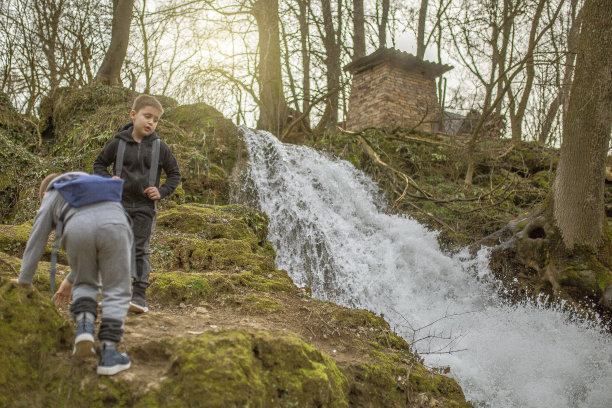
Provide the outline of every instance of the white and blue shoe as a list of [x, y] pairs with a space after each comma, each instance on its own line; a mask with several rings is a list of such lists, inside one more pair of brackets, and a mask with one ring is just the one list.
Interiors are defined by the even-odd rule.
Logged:
[[84, 358], [97, 355], [94, 346], [94, 324], [86, 319], [81, 319], [77, 324], [77, 328], [74, 347], [73, 350], [73, 356], [80, 358]]
[[102, 343], [99, 364], [96, 372], [100, 375], [114, 375], [131, 367], [131, 363], [130, 358], [124, 353], [119, 352], [114, 345], [109, 345]]

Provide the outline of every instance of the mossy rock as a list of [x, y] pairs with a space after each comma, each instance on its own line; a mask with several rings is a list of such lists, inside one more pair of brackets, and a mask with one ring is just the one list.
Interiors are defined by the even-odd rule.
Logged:
[[202, 274], [193, 274], [175, 271], [159, 274], [151, 273], [151, 285], [148, 292], [151, 299], [166, 303], [176, 303], [185, 302], [197, 304], [201, 301], [205, 301], [210, 299], [216, 294], [210, 283], [210, 277]]
[[297, 289], [285, 271], [277, 271], [266, 276], [258, 276], [247, 270], [237, 273], [208, 272], [204, 273], [192, 273], [177, 271], [171, 271], [151, 274], [151, 285], [149, 291], [150, 298], [158, 302], [176, 304], [183, 302], [193, 304], [197, 304], [215, 299], [220, 295], [228, 295], [236, 293], [238, 287], [263, 293], [277, 292], [296, 293]]
[[166, 380], [162, 382], [158, 389], [150, 392], [138, 402], [137, 407], [248, 407], [347, 407], [348, 382], [331, 358], [293, 334], [258, 331], [222, 331], [205, 333], [195, 337], [168, 344], [172, 363]]
[[[92, 129], [91, 123], [98, 133], [102, 133], [102, 128], [114, 133], [120, 124], [129, 122], [129, 113], [132, 102], [136, 95], [127, 88], [113, 87], [102, 85], [96, 85], [83, 88], [64, 87], [57, 90], [53, 96], [43, 98], [39, 107], [39, 116], [41, 120], [41, 131], [46, 137], [51, 138], [62, 144], [75, 137], [75, 143], [86, 133], [88, 133], [87, 129]], [[119, 116], [123, 116], [121, 122], [117, 122]], [[74, 129], [79, 129], [75, 134]]]
[[21, 145], [6, 132], [0, 128], [0, 223], [14, 222], [17, 214], [27, 212], [29, 217], [33, 216], [35, 209], [38, 205], [38, 184], [46, 173], [44, 159], [40, 158]]
[[[14, 256], [22, 257], [24, 251], [27, 243], [32, 226], [32, 222], [28, 222], [21, 225], [0, 225], [0, 251], [10, 254]], [[46, 252], [50, 253], [51, 248], [47, 246]]]
[[249, 294], [249, 295], [239, 298], [232, 299], [232, 302], [239, 304], [242, 311], [250, 315], [265, 314], [281, 312], [284, 310], [283, 304], [268, 295]]
[[229, 204], [232, 181], [239, 172], [238, 168], [246, 161], [246, 150], [235, 125], [214, 108], [205, 104], [199, 103], [191, 105], [183, 105], [168, 111], [166, 116], [167, 126], [163, 122], [160, 131], [167, 135], [164, 139], [170, 144], [175, 144], [177, 148], [175, 153], [180, 161], [184, 180], [183, 185], [187, 201], [212, 204]]
[[12, 104], [9, 97], [5, 93], [0, 91], [0, 135], [4, 136], [13, 141], [21, 145], [26, 146], [35, 144], [37, 138], [34, 127], [35, 125], [30, 126], [26, 125], [26, 120], [35, 121], [35, 118], [29, 118], [19, 113]]
[[3, 349], [0, 355], [0, 406], [26, 406], [29, 400], [29, 406], [50, 406], [50, 397], [56, 391], [58, 371], [61, 367], [55, 367], [52, 357], [57, 350], [68, 348], [72, 333], [71, 325], [60, 315], [49, 299], [42, 296], [38, 291], [22, 288], [0, 277], [0, 343]]
[[574, 257], [572, 260], [564, 262], [561, 269], [557, 272], [559, 283], [564, 286], [575, 287], [579, 289], [581, 293], [590, 293], [596, 297], [600, 297], [608, 287], [612, 286], [612, 271], [596, 259], [592, 254], [585, 253]]
[[351, 387], [349, 395], [349, 406], [395, 407], [399, 408], [408, 406], [425, 407], [472, 408], [471, 404], [467, 402], [461, 388], [455, 380], [442, 374], [434, 373], [428, 370], [410, 354], [405, 352], [389, 352], [380, 343], [370, 342], [363, 347], [364, 353], [371, 355], [371, 361], [363, 363], [354, 364], [346, 363], [341, 365], [341, 370], [346, 375]]
[[370, 328], [389, 329], [389, 324], [381, 317], [368, 310], [360, 309], [353, 309], [343, 308], [333, 315], [338, 325], [351, 328], [365, 327]]
[[410, 391], [414, 393], [424, 393], [438, 399], [443, 399], [443, 402], [435, 406], [451, 408], [468, 407], [473, 406], [469, 403], [465, 402], [465, 398], [462, 390], [455, 380], [444, 375], [431, 372], [421, 365], [417, 365], [409, 374], [409, 379]]
[[211, 270], [242, 270], [246, 269], [251, 270], [258, 274], [266, 273], [275, 271], [274, 259], [267, 254], [259, 254], [253, 251], [251, 244], [247, 241], [232, 239], [221, 238], [208, 241], [203, 241], [195, 239], [182, 239], [176, 245], [174, 249], [174, 265], [185, 270], [194, 270], [198, 271]]
[[[19, 225], [4, 225], [0, 224], [0, 251], [4, 252], [13, 256], [22, 257], [26, 247], [32, 227], [32, 221], [28, 221]], [[48, 242], [41, 257], [41, 260], [49, 260], [54, 244], [54, 232], [49, 237]], [[66, 264], [67, 262], [67, 258], [64, 250], [60, 248], [58, 251], [58, 262]]]
[[227, 214], [217, 209], [201, 207], [193, 205], [184, 204], [162, 213], [157, 217], [158, 226], [172, 228], [187, 233], [199, 233], [203, 238], [211, 240], [220, 238], [244, 240], [248, 242], [251, 241], [256, 245], [258, 240], [247, 224], [241, 220]]
[[260, 275], [248, 270], [244, 270], [238, 273], [234, 273], [227, 275], [232, 283], [237, 286], [241, 286], [265, 293], [272, 292], [284, 292], [293, 294], [297, 293], [297, 288], [285, 270], [275, 270], [264, 275]]

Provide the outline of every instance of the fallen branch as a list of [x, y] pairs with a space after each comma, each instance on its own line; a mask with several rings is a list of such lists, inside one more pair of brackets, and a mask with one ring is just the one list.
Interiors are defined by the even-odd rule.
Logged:
[[428, 144], [441, 146], [448, 147], [453, 147], [452, 145], [444, 142], [438, 142], [433, 140], [414, 137], [408, 136], [403, 136], [401, 137], [388, 137], [389, 140], [396, 140], [402, 142], [411, 141], [415, 142]]
[[453, 232], [453, 233], [457, 234], [457, 231], [448, 224], [436, 217], [432, 214], [423, 210], [419, 207], [417, 206], [413, 203], [408, 201], [408, 204], [415, 208], [416, 209], [420, 212], [428, 216], [433, 219], [441, 225], [447, 228]]
[[374, 162], [383, 167], [387, 169], [404, 179], [407, 185], [410, 185], [425, 196], [431, 199], [431, 195], [426, 192], [410, 177], [404, 173], [396, 169], [382, 161], [378, 155], [374, 150], [366, 139], [362, 136], [358, 134], [358, 142], [364, 151]]
[[19, 274], [15, 268], [14, 268], [12, 264], [9, 263], [9, 262], [2, 258], [0, 258], [0, 261], [5, 264], [8, 265], [14, 274], [16, 276], [20, 275]]

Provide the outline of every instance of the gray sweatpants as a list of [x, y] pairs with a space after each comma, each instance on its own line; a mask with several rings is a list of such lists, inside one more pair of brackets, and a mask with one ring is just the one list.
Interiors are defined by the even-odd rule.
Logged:
[[64, 230], [62, 242], [67, 254], [74, 278], [72, 293], [73, 302], [82, 297], [88, 297], [95, 300], [98, 296], [100, 281], [102, 286], [102, 318], [115, 319], [123, 322], [127, 314], [131, 297], [131, 252], [133, 236], [132, 231], [120, 203], [101, 203], [82, 208], [67, 221]]

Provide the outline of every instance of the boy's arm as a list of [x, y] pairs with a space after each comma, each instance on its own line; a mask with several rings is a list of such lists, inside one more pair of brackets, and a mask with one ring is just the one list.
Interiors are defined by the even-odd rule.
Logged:
[[178, 163], [176, 159], [173, 155], [169, 148], [166, 144], [162, 142], [161, 144], [164, 154], [163, 159], [161, 162], [162, 168], [166, 174], [166, 181], [159, 189], [160, 196], [163, 198], [171, 194], [178, 186], [181, 180], [181, 174], [179, 168]]
[[93, 166], [94, 173], [106, 177], [111, 177], [111, 175], [108, 171], [109, 166], [114, 163], [116, 156], [118, 140], [117, 139], [113, 139], [106, 144], [95, 160]]
[[18, 280], [21, 284], [31, 284], [40, 258], [46, 246], [49, 235], [53, 228], [54, 224], [53, 219], [53, 215], [55, 207], [58, 203], [56, 192], [47, 192], [41, 206], [37, 212], [31, 232], [25, 250]]

